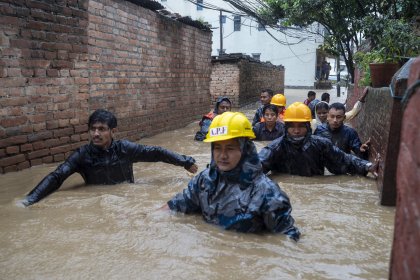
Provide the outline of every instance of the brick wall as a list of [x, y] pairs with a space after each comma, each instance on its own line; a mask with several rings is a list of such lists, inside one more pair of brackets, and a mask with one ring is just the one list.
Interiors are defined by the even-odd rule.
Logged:
[[89, 25], [90, 84], [90, 105], [92, 109], [105, 107], [115, 112], [119, 119], [120, 124], [118, 137], [122, 137], [134, 140], [139, 139], [139, 135], [148, 135], [166, 130], [169, 125], [172, 129], [184, 126], [208, 109], [209, 103], [210, 59], [211, 53], [211, 33], [205, 32], [159, 15], [152, 11], [140, 8], [130, 2], [109, 0], [91, 1], [89, 7], [90, 20]]
[[[392, 252], [390, 274], [390, 279], [420, 279], [420, 206], [420, 145], [420, 127], [419, 123], [420, 113], [420, 88], [417, 84], [410, 96], [404, 103], [405, 107], [403, 113], [403, 117], [401, 133], [401, 143], [399, 146], [399, 153], [397, 171], [397, 203], [395, 221], [394, 239]], [[409, 87], [420, 80], [420, 56], [411, 67], [408, 83]]]
[[87, 140], [86, 127], [87, 110], [86, 95], [87, 91], [86, 82], [89, 73], [79, 64], [88, 61], [87, 34], [88, 17], [87, 8], [88, 1], [62, 1], [54, 5], [39, 1], [1, 1], [0, 3], [0, 165], [0, 172], [19, 170], [34, 165], [62, 160], [74, 149]]
[[285, 71], [283, 66], [275, 66], [271, 64], [263, 63], [250, 59], [246, 56], [238, 56], [231, 55], [212, 60], [212, 70], [210, 86], [210, 91], [213, 105], [218, 96], [226, 96], [231, 99], [233, 108], [238, 108], [245, 105], [259, 100], [260, 91], [265, 88], [269, 88], [274, 89], [275, 93], [284, 92], [284, 75]]
[[[398, 75], [396, 82], [392, 88], [387, 87], [379, 88], [370, 88], [363, 108], [358, 117], [352, 120], [351, 124], [358, 132], [362, 142], [366, 141], [370, 136], [372, 145], [370, 152], [370, 160], [373, 161], [378, 152], [381, 156], [381, 162], [379, 168], [379, 176], [377, 182], [378, 189], [380, 194], [380, 201], [382, 205], [394, 206], [396, 201], [396, 170], [398, 154], [398, 148], [400, 141], [400, 135], [402, 114], [401, 97], [405, 93], [407, 78], [408, 74], [400, 71], [395, 75]], [[349, 88], [348, 95], [347, 106], [351, 108], [363, 89], [359, 88]], [[356, 78], [355, 84], [358, 83]]]
[[175, 21], [126, 1], [86, 0], [68, 0], [56, 1], [51, 5], [44, 1], [21, 0], [0, 0], [0, 173], [19, 170], [38, 164], [62, 161], [75, 149], [88, 141], [87, 124], [88, 115], [98, 108], [107, 108], [116, 114], [119, 122], [119, 133], [116, 137], [137, 140], [142, 136], [161, 132], [169, 126], [173, 128], [183, 126], [209, 108], [209, 93], [211, 42], [211, 33]]

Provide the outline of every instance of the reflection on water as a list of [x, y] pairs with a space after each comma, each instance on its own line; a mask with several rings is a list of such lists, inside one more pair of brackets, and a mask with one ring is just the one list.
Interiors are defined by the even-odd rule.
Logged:
[[[171, 279], [384, 279], [388, 277], [388, 266], [392, 240], [394, 208], [379, 207], [376, 187], [372, 179], [356, 176], [329, 176], [309, 178], [286, 175], [272, 176], [290, 196], [294, 210], [293, 215], [302, 233], [301, 239], [297, 244], [283, 235], [269, 234], [242, 234], [221, 230], [217, 226], [206, 224], [200, 216], [175, 214], [156, 210], [187, 185], [190, 175], [182, 168], [162, 163], [137, 163], [135, 167], [135, 184], [123, 184], [111, 186], [84, 186], [81, 177], [77, 174], [70, 177], [60, 190], [27, 209], [17, 208], [14, 203], [34, 187], [44, 176], [54, 169], [56, 165], [46, 165], [0, 176], [0, 221], [2, 228], [0, 235], [0, 272], [3, 279], [56, 278], [78, 278], [159, 279], [163, 277]], [[195, 122], [185, 128], [160, 134], [140, 141], [144, 144], [160, 145], [195, 157], [201, 171], [209, 161], [209, 144], [192, 141], [197, 126]], [[265, 143], [257, 143], [259, 150]]]

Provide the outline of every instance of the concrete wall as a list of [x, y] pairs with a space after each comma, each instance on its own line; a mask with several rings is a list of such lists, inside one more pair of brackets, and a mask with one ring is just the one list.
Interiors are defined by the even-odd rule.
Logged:
[[220, 96], [226, 96], [231, 99], [233, 108], [238, 108], [245, 105], [259, 100], [260, 91], [265, 88], [273, 89], [277, 93], [284, 93], [284, 81], [285, 69], [281, 66], [277, 66], [267, 63], [263, 63], [250, 59], [246, 56], [236, 56], [232, 55], [215, 59], [212, 60], [212, 70], [210, 86], [210, 91], [212, 98], [212, 104]]
[[90, 113], [97, 108], [107, 108], [116, 114], [119, 122], [119, 133], [116, 137], [137, 140], [142, 136], [161, 132], [169, 126], [173, 128], [185, 125], [208, 109], [210, 92], [209, 87], [210, 75], [211, 33], [188, 26], [123, 0], [69, 0], [57, 1], [51, 5], [45, 2], [20, 0], [0, 0], [0, 173], [19, 170], [38, 164], [62, 161], [75, 149], [88, 141], [87, 120]]
[[[420, 88], [418, 84], [412, 88], [411, 92], [407, 93], [404, 101], [402, 126], [401, 133], [401, 142], [399, 146], [399, 151], [396, 182], [397, 184], [397, 202], [395, 222], [394, 238], [391, 261], [390, 275], [390, 279], [405, 279], [409, 280], [420, 279], [420, 205], [420, 127], [419, 123], [420, 115]], [[411, 68], [408, 83], [408, 88], [419, 82], [420, 78], [420, 58], [419, 56]]]

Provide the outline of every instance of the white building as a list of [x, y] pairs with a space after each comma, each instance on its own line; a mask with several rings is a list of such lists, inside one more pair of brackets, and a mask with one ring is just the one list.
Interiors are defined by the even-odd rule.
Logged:
[[[183, 16], [190, 16], [192, 19], [205, 21], [212, 25], [213, 35], [212, 55], [218, 56], [220, 48], [220, 9], [224, 9], [222, 15], [223, 29], [222, 27], [223, 47], [225, 53], [243, 53], [258, 58], [262, 61], [268, 61], [275, 65], [283, 65], [285, 68], [285, 87], [311, 87], [314, 85], [316, 73], [316, 49], [324, 42], [321, 37], [297, 28], [291, 28], [283, 29], [284, 33], [268, 28], [267, 29], [278, 41], [272, 38], [269, 33], [252, 18], [248, 17], [223, 0], [157, 0], [169, 11], [173, 13], [177, 13]], [[312, 29], [322, 28], [314, 25]], [[282, 44], [277, 41], [286, 43]]]

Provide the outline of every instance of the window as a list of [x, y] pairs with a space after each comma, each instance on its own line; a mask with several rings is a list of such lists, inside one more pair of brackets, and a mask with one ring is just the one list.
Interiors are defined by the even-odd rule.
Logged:
[[223, 15], [222, 14], [221, 19], [222, 24], [226, 23], [226, 17], [227, 16]]
[[240, 31], [241, 27], [241, 16], [234, 16], [234, 31]]
[[265, 29], [264, 25], [260, 23], [258, 23], [258, 31], [264, 31]]
[[203, 10], [203, 6], [199, 4], [203, 4], [203, 0], [196, 0], [197, 5], [196, 3], [197, 9], [198, 10]]
[[260, 57], [261, 53], [252, 53], [252, 58], [257, 59], [255, 60], [260, 60]]

